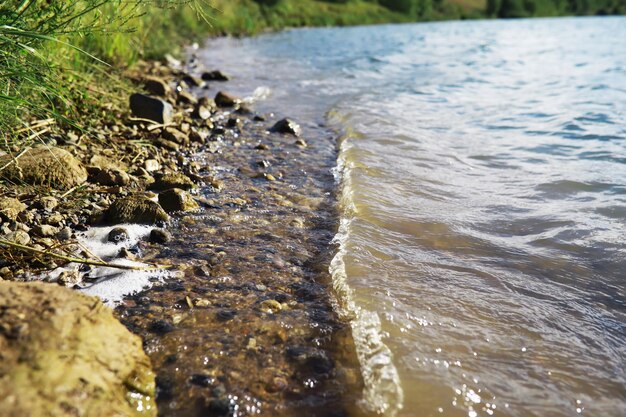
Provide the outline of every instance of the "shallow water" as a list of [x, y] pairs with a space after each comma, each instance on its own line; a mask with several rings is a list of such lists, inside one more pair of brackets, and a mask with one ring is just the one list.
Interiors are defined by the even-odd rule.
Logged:
[[243, 40], [223, 39], [210, 42], [201, 59], [236, 76], [228, 90], [247, 96], [260, 84], [272, 92], [256, 107], [279, 111], [310, 125], [327, 124], [339, 131], [342, 225], [336, 240], [340, 247], [331, 269], [342, 312], [353, 319], [353, 330], [366, 386], [364, 393], [369, 408], [391, 416], [521, 416], [626, 416], [625, 321], [626, 241], [626, 18], [575, 18], [508, 21], [459, 22], [338, 29], [295, 30]]

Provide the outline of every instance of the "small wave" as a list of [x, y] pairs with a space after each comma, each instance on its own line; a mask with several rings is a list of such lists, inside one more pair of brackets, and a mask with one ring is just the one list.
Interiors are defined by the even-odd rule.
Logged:
[[345, 134], [340, 140], [340, 153], [337, 166], [333, 171], [336, 180], [342, 184], [341, 203], [343, 215], [338, 232], [333, 241], [339, 248], [329, 267], [332, 278], [333, 287], [336, 298], [336, 308], [341, 317], [350, 321], [358, 358], [364, 383], [362, 406], [369, 411], [391, 417], [395, 416], [402, 408], [404, 399], [404, 393], [401, 387], [399, 375], [393, 361], [391, 352], [382, 339], [381, 322], [377, 313], [360, 308], [355, 302], [352, 290], [348, 284], [345, 263], [345, 257], [347, 253], [346, 244], [349, 238], [351, 222], [355, 212], [350, 183], [350, 164], [345, 157], [345, 153], [349, 146]]

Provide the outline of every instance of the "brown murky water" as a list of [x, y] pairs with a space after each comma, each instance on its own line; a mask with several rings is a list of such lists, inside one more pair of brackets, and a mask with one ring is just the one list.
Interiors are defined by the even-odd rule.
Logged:
[[337, 229], [335, 185], [330, 170], [336, 162], [335, 144], [330, 136], [307, 137], [308, 147], [295, 145], [296, 137], [266, 132], [272, 121], [254, 123], [248, 116], [234, 116], [246, 127], [230, 129], [214, 137], [211, 149], [191, 157], [199, 166], [201, 175], [210, 175], [219, 190], [211, 186], [199, 190], [204, 202], [202, 212], [179, 217], [171, 227], [172, 243], [156, 257], [179, 266], [182, 274], [127, 300], [117, 311], [123, 322], [134, 332], [142, 336], [157, 373], [159, 415], [181, 417], [230, 415], [335, 416], [349, 415], [358, 402], [362, 384], [348, 323], [339, 319], [334, 312], [329, 289], [330, 277], [328, 271], [332, 248], [329, 244]]

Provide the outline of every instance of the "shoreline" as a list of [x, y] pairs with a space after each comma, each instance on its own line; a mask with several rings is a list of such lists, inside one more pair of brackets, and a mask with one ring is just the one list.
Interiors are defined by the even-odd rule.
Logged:
[[[218, 71], [206, 72], [204, 81], [195, 74], [170, 67], [178, 63], [170, 59], [170, 66], [152, 62], [139, 67], [133, 77], [156, 97], [161, 96], [175, 106], [172, 124], [122, 118], [123, 122], [102, 129], [108, 136], [98, 145], [81, 143], [83, 138], [65, 146], [84, 168], [85, 183], [66, 183], [57, 191], [26, 176], [24, 180], [38, 183], [9, 191], [19, 204], [13, 221], [5, 217], [3, 224], [24, 240], [12, 252], [36, 255], [33, 259], [20, 258], [21, 265], [2, 270], [8, 280], [31, 280], [35, 277], [22, 274], [30, 264], [51, 267], [63, 263], [61, 257], [41, 255], [53, 251], [65, 257], [84, 256], [83, 260], [98, 261], [98, 255], [76, 245], [77, 233], [87, 230], [86, 224], [110, 224], [113, 228], [100, 244], [121, 246], [119, 252], [101, 260], [110, 264], [134, 262], [170, 265], [172, 272], [153, 287], [126, 298], [116, 309], [116, 315], [132, 332], [141, 336], [154, 367], [160, 415], [192, 416], [204, 413], [227, 416], [235, 407], [244, 407], [251, 413], [295, 415], [304, 408], [314, 413], [347, 412], [357, 406], [363, 388], [348, 322], [340, 320], [333, 309], [328, 267], [333, 253], [329, 245], [337, 229], [336, 188], [330, 169], [336, 162], [336, 145], [326, 138], [301, 138], [296, 123], [277, 123], [278, 119], [269, 120], [227, 94], [218, 93], [215, 102], [203, 97], [223, 86], [226, 76]], [[57, 283], [77, 289], [112, 277], [98, 277], [97, 266], [75, 261], [74, 267], [58, 276]], [[125, 240], [133, 234], [123, 228], [126, 223], [156, 224], [155, 231], [136, 242]], [[10, 162], [17, 167], [27, 163], [30, 151]], [[181, 346], [195, 353], [182, 356]], [[208, 81], [212, 88], [205, 91], [202, 84]]]

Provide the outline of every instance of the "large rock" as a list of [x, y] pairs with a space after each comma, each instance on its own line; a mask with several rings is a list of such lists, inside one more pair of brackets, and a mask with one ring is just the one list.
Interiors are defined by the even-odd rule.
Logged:
[[177, 188], [173, 188], [159, 194], [159, 203], [166, 212], [187, 211], [191, 211], [199, 209], [198, 203], [186, 192]]
[[142, 94], [137, 93], [130, 95], [130, 107], [134, 116], [139, 118], [151, 120], [157, 123], [163, 124], [167, 124], [171, 123], [173, 115], [173, 109], [172, 105], [162, 100]]
[[0, 282], [0, 374], [0, 415], [10, 417], [32, 416], [45, 417], [96, 416], [107, 417], [122, 416], [143, 417], [156, 416], [154, 375], [148, 358], [143, 351], [141, 340], [130, 332], [113, 317], [112, 311], [95, 298], [52, 284]]
[[[24, 182], [28, 184], [35, 185], [49, 186], [60, 190], [68, 189], [87, 181], [87, 171], [79, 161], [68, 152], [60, 148], [54, 147], [40, 146], [28, 150], [10, 164], [0, 175], [14, 182]], [[0, 158], [0, 165], [3, 166], [11, 160], [7, 155]]]
[[142, 196], [132, 196], [119, 199], [112, 203], [104, 215], [104, 222], [111, 224], [131, 223], [146, 224], [153, 224], [162, 221], [167, 221], [169, 217], [160, 205], [146, 197]]

